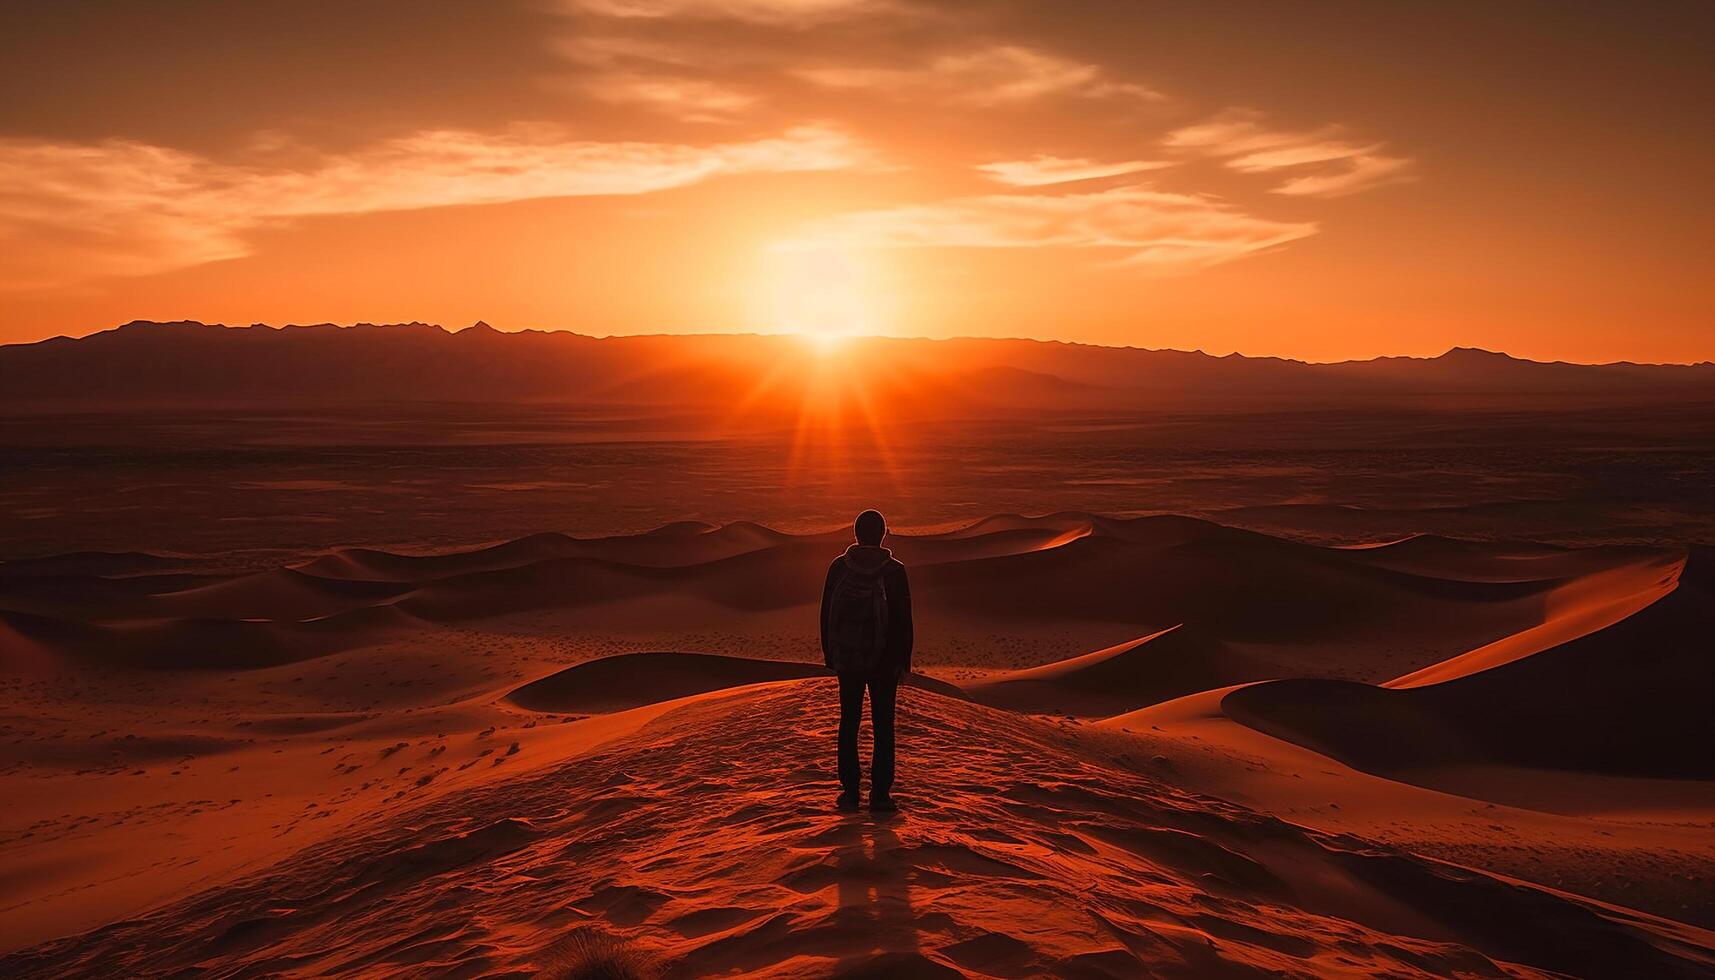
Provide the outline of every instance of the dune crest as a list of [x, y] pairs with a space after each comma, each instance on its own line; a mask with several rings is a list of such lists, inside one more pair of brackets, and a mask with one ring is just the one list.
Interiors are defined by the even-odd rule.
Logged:
[[750, 684], [828, 675], [827, 669], [819, 664], [795, 663], [696, 653], [644, 652], [602, 658], [562, 669], [514, 689], [505, 700], [534, 711], [569, 713], [603, 713]]
[[427, 968], [471, 973], [521, 971], [542, 965], [566, 930], [582, 926], [625, 938], [682, 976], [739, 971], [803, 974], [863, 970], [922, 975], [1202, 975], [1259, 971], [1544, 976], [1553, 971], [1591, 976], [1697, 977], [1715, 965], [1715, 935], [1349, 839], [1313, 834], [1232, 805], [1187, 795], [1156, 779], [1103, 764], [1061, 730], [923, 692], [907, 692], [904, 736], [915, 752], [906, 813], [891, 821], [830, 813], [819, 769], [834, 688], [829, 681], [807, 681], [696, 700], [589, 754], [407, 811], [314, 847], [264, 872], [170, 908], [0, 959], [10, 974], [71, 973], [95, 964], [137, 975], [186, 969], [214, 955], [233, 970], [325, 973]]
[[971, 699], [987, 704], [1032, 712], [1102, 717], [1120, 714], [1186, 694], [1221, 686], [1265, 670], [1268, 666], [1182, 624], [1102, 650], [1039, 667], [1013, 671], [964, 686]]
[[[1319, 547], [1170, 514], [1119, 519], [1070, 511], [1037, 517], [1001, 514], [945, 533], [893, 535], [888, 543], [909, 567], [933, 634], [1064, 621], [1086, 624], [1109, 644], [1115, 634], [1139, 637], [1182, 624], [1176, 645], [1195, 633], [1208, 648], [1150, 664], [1154, 681], [1127, 681], [1136, 697], [1163, 699], [1206, 687], [1272, 677], [1315, 676], [1381, 684], [1487, 645], [1529, 642], [1515, 638], [1551, 619], [1569, 623], [1554, 604], [1592, 607], [1609, 603], [1616, 589], [1597, 577], [1659, 559], [1645, 549], [1522, 550], [1517, 545], [1418, 539], [1370, 549]], [[14, 627], [51, 654], [62, 636], [67, 655], [98, 649], [95, 658], [163, 666], [241, 662], [206, 647], [253, 635], [260, 663], [319, 657], [389, 629], [494, 620], [542, 611], [574, 612], [586, 628], [626, 623], [639, 603], [655, 603], [654, 617], [689, 628], [716, 627], [731, 616], [783, 613], [815, 604], [823, 569], [848, 536], [844, 530], [792, 536], [748, 521], [718, 527], [689, 521], [640, 534], [584, 539], [548, 532], [471, 550], [421, 554], [349, 548], [270, 569], [233, 573], [132, 555], [0, 563], [0, 612], [38, 618]], [[339, 625], [364, 628], [342, 640]], [[1104, 705], [1126, 711], [1149, 701]]]
[[[587, 539], [552, 533], [439, 554], [347, 549], [256, 567], [191, 558], [0, 562], [0, 658], [21, 694], [19, 730], [60, 734], [7, 741], [0, 773], [20, 812], [4, 829], [19, 855], [19, 945], [107, 922], [87, 943], [40, 946], [7, 963], [56, 974], [98, 961], [121, 972], [166, 972], [214, 957], [254, 972], [409, 968], [527, 971], [566, 927], [590, 925], [631, 937], [689, 971], [862, 969], [999, 975], [1239, 971], [1517, 974], [1637, 961], [1669, 977], [1705, 954], [1703, 934], [1616, 907], [1641, 908], [1708, 926], [1687, 898], [1715, 855], [1678, 824], [1708, 812], [1709, 666], [1709, 555], [1627, 547], [1564, 549], [1419, 536], [1363, 548], [1324, 547], [1169, 514], [1128, 518], [1071, 512], [1000, 516], [941, 533], [895, 535], [918, 605], [918, 676], [906, 694], [907, 813], [889, 842], [828, 814], [833, 710], [815, 631], [822, 575], [850, 532], [787, 534], [754, 523], [670, 525], [648, 533]], [[1596, 785], [1648, 794], [1650, 806], [1589, 828], [1554, 825], [1556, 853], [1506, 862], [1507, 835]], [[1399, 835], [1387, 798], [1442, 813], [1450, 829], [1424, 840]], [[124, 806], [77, 816], [34, 792], [49, 777]], [[1549, 886], [1522, 886], [1374, 847], [1371, 836]], [[900, 883], [926, 904], [858, 900], [877, 880]], [[1544, 936], [1548, 927], [1597, 935], [1576, 961]], [[914, 944], [870, 944], [872, 916], [890, 917]], [[232, 845], [174, 865], [188, 832]], [[427, 944], [395, 934], [402, 912], [439, 931]], [[476, 893], [480, 925], [435, 918]], [[1232, 806], [1170, 791], [1208, 781]], [[1368, 823], [1340, 824], [1334, 800], [1370, 813]], [[1102, 919], [1056, 919], [1093, 896]]]
[[1578, 636], [1532, 650], [1532, 638], [1480, 650], [1382, 687], [1313, 679], [1280, 680], [1236, 689], [1221, 700], [1222, 710], [1253, 728], [1312, 748], [1362, 769], [1385, 772], [1454, 765], [1495, 765], [1684, 779], [1715, 778], [1715, 761], [1705, 747], [1715, 743], [1715, 671], [1709, 670], [1708, 649], [1715, 632], [1715, 554], [1694, 547], [1675, 570], [1643, 569], [1651, 587], [1629, 599], [1621, 592], [1622, 609], [1641, 601], [1635, 611], [1602, 625], [1615, 608], [1598, 606], [1594, 621], [1572, 614], [1575, 624], [1598, 626]]

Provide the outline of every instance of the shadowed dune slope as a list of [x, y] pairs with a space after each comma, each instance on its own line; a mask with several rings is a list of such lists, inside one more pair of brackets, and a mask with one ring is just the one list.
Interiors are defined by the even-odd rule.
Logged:
[[1430, 860], [1351, 836], [1325, 835], [1177, 789], [1084, 750], [1076, 732], [920, 691], [905, 691], [901, 739], [913, 749], [898, 818], [832, 812], [827, 764], [836, 693], [832, 681], [811, 679], [692, 699], [618, 740], [545, 768], [506, 775], [416, 808], [396, 810], [231, 883], [119, 923], [0, 958], [5, 976], [158, 975], [218, 968], [237, 975], [397, 972], [522, 975], [544, 966], [571, 928], [590, 928], [622, 938], [664, 963], [670, 977], [739, 974], [782, 976], [1221, 976], [1304, 975], [1471, 976], [1700, 977], [1715, 967], [1715, 933]]
[[1393, 542], [1344, 548], [1351, 559], [1377, 567], [1428, 577], [1483, 582], [1536, 582], [1585, 575], [1612, 566], [1616, 557], [1630, 555], [1643, 559], [1653, 556], [1654, 549], [1633, 548], [1569, 549], [1527, 542], [1496, 541], [1479, 543], [1427, 534], [1418, 534]]
[[159, 571], [174, 567], [177, 563], [172, 559], [140, 552], [91, 552], [87, 551], [40, 557], [8, 560], [0, 564], [0, 583], [6, 583], [19, 578], [42, 576], [88, 575], [93, 576], [125, 576]]
[[298, 566], [303, 571], [324, 577], [397, 582], [421, 582], [463, 574], [510, 568], [559, 558], [591, 558], [609, 562], [654, 567], [686, 566], [708, 562], [792, 541], [793, 537], [748, 521], [719, 527], [690, 522], [668, 525], [644, 534], [582, 539], [560, 534], [539, 534], [471, 551], [422, 555], [407, 555], [369, 549], [345, 549], [313, 559]]
[[808, 604], [819, 599], [823, 573], [832, 555], [826, 545], [795, 541], [775, 547], [688, 566], [639, 566], [582, 558], [560, 559], [487, 572], [477, 572], [433, 581], [402, 598], [398, 604], [414, 615], [437, 621], [462, 620], [534, 609], [586, 607], [640, 596], [657, 594], [700, 599], [736, 610], [765, 610]]
[[1687, 558], [1682, 554], [1656, 556], [1593, 572], [1558, 586], [1543, 596], [1544, 622], [1468, 652], [1389, 681], [1382, 686], [1390, 688], [1419, 687], [1451, 680], [1530, 656], [1620, 622], [1671, 593], [1679, 582]]
[[[1528, 614], [1544, 618], [1487, 645], [1387, 682], [1386, 687], [1420, 686], [1480, 671], [1534, 654], [1619, 622], [1668, 593], [1676, 582], [1683, 559], [1645, 550], [1633, 555], [1621, 548], [1596, 554], [1547, 549], [1536, 552], [1510, 544], [1485, 566], [1483, 547], [1444, 539], [1419, 539], [1371, 549], [1335, 549], [1365, 556], [1406, 545], [1411, 565], [1422, 566], [1428, 557], [1446, 573], [1478, 577], [1444, 580], [1469, 584], [1481, 595], [1488, 584], [1531, 587]], [[1317, 674], [1319, 649], [1301, 650], [1283, 643], [1225, 641], [1199, 626], [1184, 624], [1069, 660], [994, 676], [966, 686], [971, 698], [983, 703], [1025, 711], [1105, 718], [1194, 693], [1255, 681]], [[1209, 611], [1226, 607], [1237, 613], [1253, 610], [1257, 600], [1237, 601], [1228, 593], [1203, 597]], [[1208, 616], [1232, 637], [1256, 639], [1254, 630]], [[1399, 621], [1396, 629], [1413, 636], [1435, 629], [1435, 623]], [[1394, 615], [1431, 609], [1395, 596]], [[1543, 578], [1517, 578], [1519, 560], [1536, 565]], [[1250, 542], [1243, 534], [1231, 538], [1242, 548], [1269, 549], [1273, 541]], [[1272, 586], [1277, 595], [1304, 595], [1284, 581]], [[1221, 576], [1213, 573], [1188, 579], [1207, 587]], [[1320, 602], [1351, 596], [1351, 591], [1335, 589]], [[1489, 612], [1490, 601], [1474, 600], [1475, 613]], [[1164, 590], [1157, 590], [1139, 602], [1161, 602]], [[1175, 603], [1177, 608], [1198, 608], [1189, 599]], [[1358, 643], [1351, 654], [1362, 658], [1366, 649]], [[1328, 579], [1320, 579], [1317, 588], [1329, 588]]]
[[421, 624], [397, 609], [388, 606], [357, 609], [308, 622], [280, 622], [194, 618], [132, 621], [116, 623], [86, 623], [0, 611], [0, 656], [10, 665], [15, 657], [48, 658], [94, 666], [165, 670], [251, 670], [304, 660], [361, 645], [383, 631]]
[[[531, 710], [562, 713], [604, 713], [757, 683], [829, 676], [829, 670], [819, 663], [792, 662], [687, 652], [643, 652], [605, 657], [568, 667], [514, 689], [506, 698], [508, 702]], [[927, 676], [913, 675], [907, 683], [953, 697], [964, 697], [963, 692], [955, 686]]]
[[1533, 653], [1476, 651], [1442, 671], [1431, 667], [1388, 688], [1313, 679], [1281, 680], [1239, 688], [1222, 698], [1222, 709], [1241, 723], [1373, 771], [1468, 763], [1681, 778], [1715, 778], [1715, 711], [1715, 553], [1694, 547], [1656, 600], [1608, 625]]
[[[1002, 515], [947, 533], [896, 536], [889, 541], [909, 566], [921, 613], [971, 633], [1075, 621], [1141, 636], [1183, 624], [1172, 644], [1210, 643], [1180, 664], [1155, 656], [1138, 694], [1169, 697], [1205, 681], [1216, 684], [1283, 676], [1315, 676], [1379, 683], [1551, 621], [1573, 584], [1650, 558], [1640, 549], [1557, 550], [1420, 539], [1367, 549], [1317, 547], [1185, 517], [1111, 518], [1076, 512], [1034, 517]], [[583, 626], [599, 629], [634, 599], [664, 600], [677, 630], [717, 627], [732, 615], [813, 607], [827, 563], [844, 545], [848, 532], [790, 536], [749, 522], [722, 526], [681, 523], [644, 534], [585, 539], [546, 533], [471, 551], [424, 556], [349, 549], [273, 570], [234, 575], [174, 573], [147, 556], [75, 556], [0, 564], [0, 611], [62, 621], [65, 627], [17, 626], [52, 649], [50, 633], [157, 636], [121, 660], [207, 665], [235, 657], [209, 648], [254, 633], [265, 660], [316, 655], [326, 644], [293, 640], [300, 632], [328, 638], [334, 626], [465, 622], [544, 610], [575, 610]]]
[[981, 703], [1018, 710], [1088, 717], [1111, 716], [1187, 694], [1263, 675], [1268, 666], [1188, 627], [1181, 625], [1092, 653], [1035, 668], [1013, 671], [964, 686], [969, 697]]
[[938, 601], [962, 610], [1011, 618], [1053, 608], [1061, 615], [1124, 622], [1221, 622], [1226, 636], [1263, 641], [1285, 638], [1336, 622], [1349, 626], [1383, 623], [1439, 601], [1495, 604], [1533, 596], [1548, 583], [1481, 583], [1440, 579], [1376, 568], [1348, 559], [1340, 549], [1323, 549], [1206, 524], [1206, 533], [1164, 544], [1101, 531], [1066, 541], [1061, 547], [924, 568], [914, 579], [935, 590]]
[[0, 606], [13, 611], [66, 618], [99, 619], [145, 618], [162, 607], [155, 597], [235, 581], [230, 576], [180, 573], [162, 573], [130, 576], [52, 575], [0, 578]]
[[518, 687], [505, 700], [530, 710], [570, 713], [596, 713], [618, 711], [646, 704], [749, 684], [827, 675], [827, 669], [819, 665], [696, 653], [646, 652], [601, 658], [573, 666]]
[[417, 582], [463, 573], [510, 567], [533, 562], [582, 554], [578, 541], [565, 535], [549, 533], [534, 535], [470, 551], [443, 554], [411, 555], [364, 548], [343, 549], [306, 561], [298, 566], [298, 571], [326, 578], [394, 582]]
[[152, 603], [159, 612], [182, 617], [229, 617], [247, 612], [254, 618], [294, 621], [315, 619], [370, 606], [382, 605], [407, 590], [408, 586], [384, 582], [351, 581], [314, 576], [288, 567], [152, 597]]

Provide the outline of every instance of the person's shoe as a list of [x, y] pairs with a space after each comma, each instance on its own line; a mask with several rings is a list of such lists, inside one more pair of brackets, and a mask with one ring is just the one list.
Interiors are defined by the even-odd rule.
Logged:
[[889, 813], [898, 811], [898, 803], [888, 794], [872, 794], [869, 807], [872, 812]]
[[836, 803], [837, 809], [844, 812], [854, 812], [860, 808], [861, 799], [859, 791], [853, 790], [841, 791]]

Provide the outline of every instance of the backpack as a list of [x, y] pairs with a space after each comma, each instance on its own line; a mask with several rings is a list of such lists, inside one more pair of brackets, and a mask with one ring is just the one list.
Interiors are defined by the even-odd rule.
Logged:
[[830, 597], [827, 648], [825, 652], [825, 664], [837, 673], [873, 673], [882, 665], [887, 643], [887, 599], [882, 570], [867, 574], [852, 569], [848, 566], [836, 584]]

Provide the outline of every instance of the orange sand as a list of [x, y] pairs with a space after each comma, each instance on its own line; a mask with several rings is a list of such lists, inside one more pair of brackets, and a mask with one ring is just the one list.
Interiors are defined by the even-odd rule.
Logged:
[[819, 572], [844, 535], [787, 536], [756, 525], [675, 525], [651, 534], [597, 540], [544, 534], [468, 553], [412, 556], [354, 549], [240, 574], [188, 559], [90, 554], [0, 564], [0, 652], [7, 712], [0, 749], [1, 949], [4, 975], [404, 972], [517, 975], [542, 967], [578, 928], [619, 936], [682, 977], [712, 973], [1022, 976], [1324, 974], [1698, 976], [1715, 969], [1707, 884], [1715, 870], [1715, 772], [1708, 769], [1715, 605], [1704, 550], [1566, 549], [1421, 537], [1364, 548], [1321, 548], [1183, 518], [1062, 516], [993, 518], [957, 532], [891, 540], [913, 571], [924, 678], [902, 696], [900, 817], [831, 812], [832, 684], [819, 676], [813, 631]]

